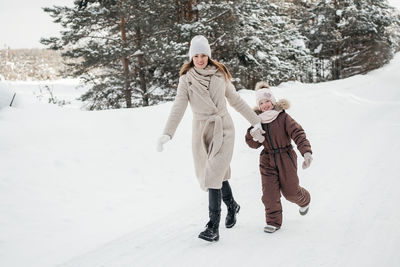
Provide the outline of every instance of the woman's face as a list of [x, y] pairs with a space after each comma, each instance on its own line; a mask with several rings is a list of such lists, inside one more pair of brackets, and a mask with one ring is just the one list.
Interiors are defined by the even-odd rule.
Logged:
[[259, 104], [259, 106], [261, 110], [261, 111], [265, 112], [263, 111], [271, 110], [273, 107], [273, 105], [271, 101], [264, 99], [265, 100], [261, 100]]
[[196, 68], [203, 69], [207, 66], [208, 62], [208, 56], [204, 54], [197, 54], [193, 56], [193, 62]]

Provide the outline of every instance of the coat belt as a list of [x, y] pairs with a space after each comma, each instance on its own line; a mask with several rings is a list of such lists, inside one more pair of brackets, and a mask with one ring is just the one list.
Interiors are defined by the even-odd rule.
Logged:
[[[213, 114], [206, 114], [194, 113], [193, 119], [198, 120], [204, 120], [206, 121], [203, 129], [201, 135], [202, 140], [201, 141], [204, 149], [209, 158], [213, 158], [217, 154], [221, 148], [223, 143], [223, 128], [222, 117], [227, 114], [227, 110], [225, 108], [224, 110], [220, 110]], [[214, 123], [214, 126], [212, 138], [208, 148], [206, 145], [206, 134], [210, 127], [211, 123]]]
[[264, 148], [261, 153], [261, 155], [266, 154], [277, 154], [282, 152], [286, 152], [292, 149], [292, 145], [288, 145], [288, 146], [280, 148], [274, 149], [270, 149]]

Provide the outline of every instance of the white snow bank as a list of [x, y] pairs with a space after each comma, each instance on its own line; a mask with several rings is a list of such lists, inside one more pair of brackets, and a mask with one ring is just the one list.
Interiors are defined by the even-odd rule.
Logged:
[[[288, 113], [303, 126], [312, 145], [314, 161], [308, 170], [299, 170], [300, 183], [311, 192], [312, 199], [310, 211], [304, 218], [297, 213], [299, 208], [283, 199], [284, 218], [282, 228], [274, 234], [264, 234], [264, 208], [261, 202], [261, 187], [258, 166], [259, 151], [248, 148], [244, 141], [244, 135], [249, 123], [241, 116], [229, 107], [236, 129], [236, 141], [233, 159], [231, 184], [235, 198], [242, 206], [235, 228], [227, 229], [222, 225], [227, 210], [223, 207], [219, 242], [211, 244], [197, 238], [207, 221], [207, 195], [200, 190], [194, 175], [191, 153], [191, 113], [189, 107], [174, 137], [162, 153], [155, 152], [155, 143], [164, 126], [172, 103], [145, 108], [90, 112], [72, 108], [63, 108], [40, 101], [32, 92], [35, 84], [15, 83], [19, 104], [11, 108], [6, 106], [0, 110], [0, 265], [9, 267], [84, 266], [266, 266], [345, 266], [399, 266], [400, 231], [398, 227], [400, 220], [400, 195], [397, 190], [400, 186], [398, 156], [400, 144], [397, 140], [400, 135], [399, 54], [389, 65], [365, 75], [359, 75], [348, 79], [317, 84], [286, 83], [272, 89], [277, 98], [286, 98], [292, 103]], [[65, 88], [65, 98], [76, 99], [75, 85], [62, 81], [54, 88]], [[241, 89], [240, 93], [250, 106], [254, 106], [254, 92]], [[4, 83], [0, 82], [0, 94], [5, 96]], [[303, 161], [298, 153], [298, 165]]]

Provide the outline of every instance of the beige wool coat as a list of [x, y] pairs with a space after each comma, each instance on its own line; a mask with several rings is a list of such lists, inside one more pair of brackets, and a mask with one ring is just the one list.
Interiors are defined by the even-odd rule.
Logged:
[[211, 78], [208, 88], [208, 90], [194, 86], [196, 82], [192, 76], [185, 74], [180, 77], [176, 96], [165, 127], [163, 134], [168, 135], [172, 138], [180, 122], [189, 102], [193, 113], [192, 132], [192, 151], [195, 169], [195, 173], [201, 188], [206, 191], [210, 188], [219, 190], [222, 186], [222, 182], [230, 178], [230, 164], [232, 157], [234, 145], [235, 133], [234, 124], [227, 110], [226, 99], [232, 107], [241, 114], [253, 125], [259, 123], [260, 119], [240, 96], [230, 81], [226, 80], [223, 74], [218, 70]]

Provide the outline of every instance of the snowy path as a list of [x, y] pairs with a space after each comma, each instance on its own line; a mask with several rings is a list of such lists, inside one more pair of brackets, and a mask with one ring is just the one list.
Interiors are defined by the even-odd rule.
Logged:
[[[200, 206], [195, 203], [158, 222], [144, 227], [61, 266], [234, 266], [237, 262], [250, 266], [265, 266], [266, 262], [271, 263], [275, 266], [357, 266], [361, 264], [365, 266], [395, 266], [400, 261], [396, 251], [400, 246], [400, 234], [397, 228], [400, 221], [400, 215], [396, 207], [400, 200], [397, 190], [400, 168], [395, 163], [395, 158], [384, 159], [378, 155], [395, 155], [399, 148], [399, 144], [393, 144], [393, 136], [400, 136], [400, 126], [394, 122], [398, 114], [389, 111], [384, 121], [376, 119], [369, 122], [365, 117], [384, 109], [388, 104], [370, 103], [362, 104], [336, 89], [326, 90], [322, 93], [317, 89], [310, 89], [304, 96], [308, 99], [319, 99], [320, 106], [301, 108], [303, 113], [312, 114], [311, 109], [322, 110], [340, 105], [336, 113], [320, 112], [321, 118], [315, 112], [311, 118], [304, 118], [314, 146], [315, 161], [309, 170], [300, 172], [302, 184], [312, 192], [312, 204], [310, 213], [304, 218], [299, 215], [295, 206], [284, 200], [284, 227], [272, 236], [262, 232], [263, 220], [263, 208], [260, 201], [260, 189], [257, 169], [257, 154], [239, 143], [242, 136], [238, 137], [238, 147], [233, 164], [235, 177], [241, 177], [231, 182], [242, 207], [238, 223], [233, 229], [221, 228], [221, 241], [215, 244], [209, 244], [196, 238], [205, 221], [206, 202]], [[399, 110], [399, 104], [390, 101], [391, 105]], [[302, 100], [300, 95], [294, 94], [290, 97]], [[243, 120], [235, 115], [236, 122]], [[358, 105], [356, 112], [353, 105]]]
[[[190, 145], [191, 117], [189, 108], [175, 136], [162, 153], [155, 152], [155, 142], [162, 129], [172, 103], [141, 109], [88, 112], [39, 103], [27, 93], [33, 88], [26, 84], [14, 84], [20, 95], [15, 107], [0, 109], [0, 266], [15, 267], [41, 267], [52, 266], [73, 267], [173, 266], [400, 266], [400, 260], [400, 212], [399, 208], [400, 166], [398, 162], [400, 147], [400, 74], [400, 59], [399, 54], [391, 64], [366, 75], [320, 84], [287, 83], [273, 89], [277, 98], [287, 98], [293, 106], [287, 112], [304, 127], [313, 147], [314, 160], [309, 170], [299, 170], [301, 184], [312, 193], [311, 211], [304, 217], [299, 216], [297, 207], [283, 199], [284, 217], [282, 229], [271, 235], [263, 232], [264, 220], [258, 164], [258, 151], [249, 149], [243, 141], [247, 123], [237, 112], [231, 111], [237, 133], [232, 169], [233, 176], [231, 182], [235, 197], [242, 207], [237, 224], [232, 230], [221, 225], [219, 242], [211, 244], [197, 238], [207, 221], [207, 195], [200, 190], [193, 174]], [[252, 105], [254, 96], [252, 91], [241, 91], [241, 95]], [[1, 82], [0, 93], [10, 84]], [[227, 210], [223, 207], [223, 220]]]

